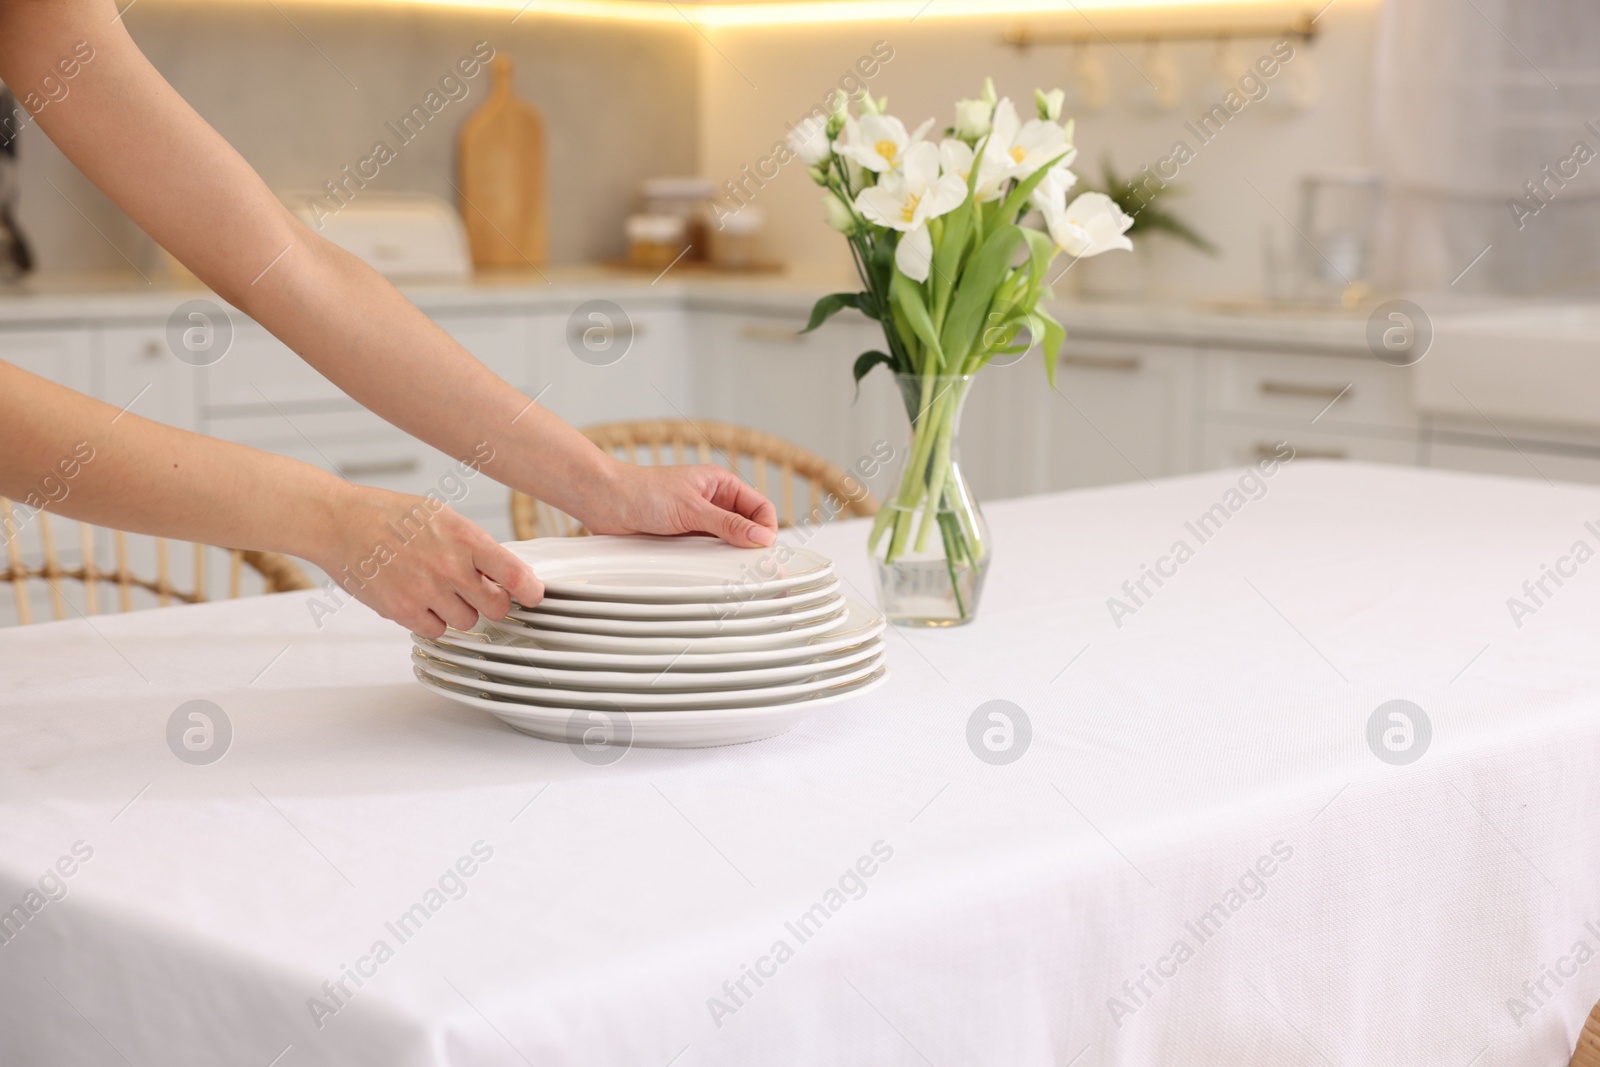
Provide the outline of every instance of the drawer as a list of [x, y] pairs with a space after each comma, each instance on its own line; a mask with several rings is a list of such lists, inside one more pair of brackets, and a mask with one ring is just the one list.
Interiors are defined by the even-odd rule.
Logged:
[[230, 312], [234, 323], [233, 344], [219, 361], [205, 368], [200, 378], [200, 402], [207, 411], [232, 410], [237, 413], [272, 412], [274, 403], [280, 407], [349, 400], [341, 390], [263, 328], [250, 322], [237, 312]]
[[520, 390], [537, 389], [535, 382], [537, 365], [533, 315], [490, 311], [478, 312], [455, 312], [433, 316], [436, 324], [500, 377]]
[[[684, 313], [676, 309], [623, 307], [627, 325], [577, 315], [584, 301], [574, 301], [570, 310], [542, 313], [535, 318], [537, 357], [536, 380], [524, 391], [539, 398], [542, 405], [578, 427], [620, 420], [692, 417], [693, 385], [688, 363], [687, 327]], [[584, 344], [586, 330], [604, 346], [625, 331], [631, 331], [631, 341], [614, 353]]]
[[1204, 352], [1202, 405], [1205, 412], [1256, 417], [1296, 425], [1363, 425], [1411, 429], [1419, 424], [1419, 417], [1411, 402], [1409, 369], [1392, 367], [1370, 358], [1238, 352], [1212, 349]]
[[459, 510], [504, 497], [506, 490], [485, 476], [461, 477], [458, 461], [363, 411], [261, 416], [233, 416], [207, 419], [206, 432], [215, 437], [286, 456], [338, 474], [356, 483], [412, 494], [436, 491]]
[[[304, 406], [319, 406], [349, 400], [344, 392], [264, 329], [231, 311], [235, 326], [233, 345], [224, 358], [206, 369], [202, 379], [201, 403], [209, 410], [230, 409], [235, 413], [270, 410], [272, 404], [289, 409]], [[437, 324], [495, 373], [524, 391], [533, 382], [535, 365], [531, 316], [510, 314], [454, 313], [436, 317]]]
[[1534, 479], [1594, 484], [1600, 484], [1600, 449], [1591, 450], [1587, 455], [1577, 450], [1554, 453], [1521, 446], [1521, 452], [1504, 442], [1475, 444], [1433, 440], [1426, 447], [1426, 465], [1436, 468]]
[[0, 359], [24, 370], [85, 394], [97, 395], [93, 372], [91, 330], [67, 327], [59, 329], [0, 329]]
[[1275, 455], [1278, 442], [1286, 442], [1294, 449], [1296, 461], [1319, 460], [1348, 460], [1413, 465], [1420, 463], [1420, 445], [1418, 439], [1399, 436], [1387, 437], [1331, 432], [1323, 430], [1267, 429], [1253, 426], [1212, 423], [1201, 428], [1201, 465], [1205, 469], [1241, 467]]
[[184, 429], [197, 430], [199, 382], [207, 370], [181, 361], [169, 351], [165, 331], [159, 326], [106, 328], [99, 333], [103, 367], [103, 397], [107, 402], [140, 416]]

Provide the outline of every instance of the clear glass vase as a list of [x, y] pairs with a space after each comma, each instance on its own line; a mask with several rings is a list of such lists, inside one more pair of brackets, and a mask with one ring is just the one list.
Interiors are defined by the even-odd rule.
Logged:
[[894, 491], [883, 503], [868, 540], [879, 602], [890, 622], [906, 626], [948, 626], [968, 623], [976, 613], [990, 559], [989, 533], [981, 511], [960, 468], [958, 442], [961, 414], [974, 376], [898, 375], [897, 379], [911, 425]]

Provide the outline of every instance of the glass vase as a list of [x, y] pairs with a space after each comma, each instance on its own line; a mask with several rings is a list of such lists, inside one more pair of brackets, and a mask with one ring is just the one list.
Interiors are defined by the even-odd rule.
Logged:
[[976, 613], [990, 559], [989, 533], [979, 506], [960, 467], [958, 443], [961, 415], [974, 376], [896, 375], [911, 427], [894, 491], [883, 503], [868, 539], [879, 603], [889, 621], [897, 625], [930, 627], [960, 625], [970, 621]]

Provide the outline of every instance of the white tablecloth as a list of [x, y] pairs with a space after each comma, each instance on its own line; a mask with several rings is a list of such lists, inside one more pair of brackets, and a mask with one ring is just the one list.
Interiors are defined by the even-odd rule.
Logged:
[[[1600, 668], [1600, 562], [1560, 562], [1578, 541], [1600, 548], [1600, 491], [1524, 481], [1299, 461], [1237, 496], [1238, 471], [991, 504], [995, 564], [978, 621], [953, 631], [893, 631], [890, 685], [769, 742], [717, 750], [633, 752], [604, 767], [431, 696], [410, 679], [406, 635], [353, 604], [315, 628], [304, 594], [0, 631], [0, 909], [21, 905], [0, 928], [0, 1060], [9, 1065], [606, 1065], [1339, 1064], [1562, 1065], [1600, 986]], [[191, 766], [168, 748], [168, 718], [196, 698], [222, 707], [234, 734], [221, 762]], [[1015, 762], [986, 762], [969, 744], [969, 719], [992, 700], [1015, 702], [1032, 735]], [[1373, 710], [1397, 698], [1422, 707], [1433, 734], [1410, 764], [1367, 739]], [[869, 596], [859, 523], [811, 538]], [[1548, 565], [1572, 573], [1533, 602], [1522, 588]], [[1181, 540], [1193, 553], [1126, 593]], [[1219, 503], [1204, 541], [1187, 525]]]

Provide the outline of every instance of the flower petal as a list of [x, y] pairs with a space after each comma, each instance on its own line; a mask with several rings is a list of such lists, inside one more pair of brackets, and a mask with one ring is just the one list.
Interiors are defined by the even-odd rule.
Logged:
[[895, 254], [896, 265], [902, 274], [920, 283], [926, 281], [931, 270], [933, 251], [931, 234], [926, 225], [920, 225], [901, 236]]
[[903, 208], [907, 197], [904, 182], [890, 179], [862, 190], [857, 196], [855, 206], [858, 212], [869, 221], [880, 226], [893, 229], [904, 230], [911, 228], [912, 224], [903, 218]]

